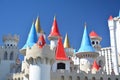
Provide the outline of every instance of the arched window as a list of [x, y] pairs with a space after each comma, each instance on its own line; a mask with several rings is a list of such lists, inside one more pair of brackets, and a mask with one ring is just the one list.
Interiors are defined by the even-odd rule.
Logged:
[[101, 60], [100, 59], [98, 63], [100, 67], [103, 65], [103, 61]]
[[7, 60], [7, 57], [8, 55], [6, 51], [4, 54], [4, 60]]
[[48, 58], [45, 58], [45, 63], [48, 64]]
[[65, 64], [63, 63], [58, 63], [57, 65], [57, 69], [65, 69]]
[[108, 80], [111, 80], [109, 77]]
[[103, 80], [102, 76], [101, 78], [100, 76], [100, 80]]
[[39, 57], [38, 56], [36, 60], [37, 64], [41, 64], [41, 58]]
[[11, 52], [10, 55], [10, 60], [13, 60], [13, 52]]
[[33, 58], [31, 58], [33, 57], [29, 58], [29, 64], [33, 64]]
[[70, 75], [69, 80], [72, 80], [72, 76], [71, 77]]
[[61, 80], [64, 80], [64, 76], [61, 76]]
[[92, 80], [96, 80], [95, 77], [92, 77]]
[[81, 77], [77, 76], [77, 80], [80, 80], [80, 78]]

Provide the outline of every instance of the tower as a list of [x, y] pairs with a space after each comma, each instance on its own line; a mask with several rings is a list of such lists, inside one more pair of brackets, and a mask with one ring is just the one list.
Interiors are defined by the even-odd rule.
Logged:
[[80, 65], [80, 70], [82, 70], [86, 72], [87, 74], [89, 70], [90, 72], [91, 66], [95, 58], [99, 56], [98, 51], [97, 53], [93, 47], [92, 47], [89, 36], [87, 32], [86, 24], [85, 26], [82, 39], [81, 45], [78, 51], [77, 53], [76, 51], [76, 56], [80, 59], [80, 63], [79, 67]]
[[118, 27], [118, 21], [116, 19], [118, 18], [113, 18], [111, 15], [108, 20], [108, 25], [110, 33], [110, 41], [112, 52], [112, 57], [113, 69], [116, 75], [118, 75], [119, 74], [118, 69], [118, 48], [119, 46], [116, 45], [119, 44], [119, 40], [118, 42], [119, 39], [118, 34], [115, 33], [118, 33], [119, 28]]
[[51, 31], [48, 37], [48, 38], [50, 41], [50, 48], [53, 49], [57, 46], [57, 41], [60, 36], [61, 38], [61, 35], [60, 35], [57, 23], [56, 17], [54, 15], [54, 19]]
[[6, 74], [11, 73], [12, 73], [11, 70], [12, 63], [13, 64], [17, 63], [16, 62], [17, 57], [18, 59], [18, 52], [19, 54], [18, 45], [17, 47], [19, 40], [19, 36], [17, 35], [12, 35], [8, 34], [10, 35], [4, 35], [3, 38], [4, 46], [1, 46], [0, 49], [1, 54], [0, 55], [0, 71], [1, 69], [0, 75], [0, 77], [1, 75], [0, 80], [5, 80]]
[[64, 49], [62, 42], [62, 39], [60, 38], [59, 37], [58, 41], [55, 54], [55, 61], [52, 67], [53, 72], [59, 71], [58, 72], [64, 71], [62, 72], [66, 71], [70, 72], [70, 61], [65, 52]]
[[89, 37], [90, 35], [91, 42], [93, 47], [98, 51], [102, 50], [101, 49], [101, 47], [100, 43], [102, 39], [99, 35], [98, 37], [98, 35], [95, 31], [91, 31], [93, 32], [90, 32]]
[[51, 63], [53, 59], [53, 52], [51, 51], [49, 46], [44, 43], [46, 43], [44, 39], [43, 35], [40, 35], [38, 40], [37, 41], [37, 36], [35, 26], [33, 22], [31, 29], [29, 33], [29, 35], [27, 39], [26, 43], [21, 50], [25, 56], [23, 57], [25, 57], [23, 63], [27, 63], [28, 65], [27, 64], [28, 68], [28, 72], [23, 70], [26, 70], [24, 69], [26, 65], [24, 64], [22, 65], [22, 69], [25, 74], [24, 78], [25, 77], [28, 76], [26, 77], [30, 80], [50, 80], [50, 75]]

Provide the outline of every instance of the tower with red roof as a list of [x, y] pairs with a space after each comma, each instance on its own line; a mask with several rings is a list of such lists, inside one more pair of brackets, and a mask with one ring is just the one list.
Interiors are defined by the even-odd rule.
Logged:
[[53, 49], [57, 46], [57, 41], [59, 37], [61, 37], [58, 27], [56, 17], [54, 15], [54, 20], [52, 26], [51, 31], [48, 37], [48, 38], [50, 41], [50, 48]]
[[66, 51], [65, 53], [64, 48], [62, 43], [62, 39], [60, 37], [58, 40], [56, 49], [55, 54], [55, 63], [54, 63], [52, 68], [53, 70], [53, 72], [60, 71], [70, 71], [70, 61], [67, 55], [66, 56]]
[[91, 31], [89, 35], [91, 40], [92, 46], [98, 51], [102, 50], [101, 49], [101, 47], [100, 43], [102, 39], [95, 31]]

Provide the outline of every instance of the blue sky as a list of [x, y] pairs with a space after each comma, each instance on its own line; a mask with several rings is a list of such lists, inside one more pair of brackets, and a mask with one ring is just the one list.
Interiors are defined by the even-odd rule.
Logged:
[[[37, 16], [39, 16], [42, 29], [45, 31], [47, 37], [49, 35], [51, 28], [54, 16], [55, 14], [56, 16], [59, 29], [59, 30], [64, 39], [65, 34], [68, 33], [69, 39], [70, 39], [70, 43], [73, 48], [77, 49], [80, 47], [82, 35], [83, 34], [84, 24], [86, 21], [88, 32], [89, 32], [93, 30], [100, 36], [104, 39], [102, 41], [101, 43], [102, 47], [110, 46], [109, 35], [109, 31], [107, 23], [107, 21], [110, 15], [115, 16], [113, 17], [118, 16], [120, 8], [120, 0], [0, 0], [0, 38], [2, 38], [3, 35], [8, 34], [17, 34], [20, 36], [19, 47], [20, 48], [25, 44], [29, 30], [30, 30], [33, 20], [35, 20]], [[2, 46], [2, 39], [1, 39], [0, 43]], [[48, 43], [49, 43], [48, 39], [47, 42]]]

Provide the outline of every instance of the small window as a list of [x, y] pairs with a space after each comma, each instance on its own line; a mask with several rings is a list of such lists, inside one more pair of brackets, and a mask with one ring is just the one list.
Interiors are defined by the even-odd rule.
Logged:
[[81, 77], [77, 76], [77, 80], [80, 80], [80, 78]]
[[118, 80], [118, 78], [115, 79]]
[[103, 80], [102, 76], [101, 78], [100, 76], [100, 80]]
[[93, 46], [95, 43], [93, 40], [92, 42]]
[[58, 63], [57, 65], [57, 69], [65, 69], [65, 64], [63, 63]]
[[84, 80], [88, 80], [87, 75]]
[[61, 80], [64, 80], [64, 76], [61, 76]]
[[92, 77], [92, 80], [96, 80], [95, 77]]
[[96, 41], [96, 44], [98, 44], [98, 41]]
[[10, 54], [10, 60], [13, 60], [13, 56], [14, 56], [12, 51]]
[[6, 51], [4, 54], [4, 60], [7, 60], [8, 53]]
[[111, 80], [109, 77], [108, 80]]
[[72, 76], [71, 77], [70, 75], [69, 80], [72, 80]]

